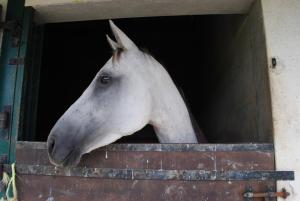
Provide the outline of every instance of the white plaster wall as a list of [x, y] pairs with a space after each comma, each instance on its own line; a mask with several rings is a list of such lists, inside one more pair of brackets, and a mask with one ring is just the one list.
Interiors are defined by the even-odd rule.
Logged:
[[271, 87], [271, 92], [274, 133], [274, 138], [277, 170], [296, 170], [295, 174], [296, 180], [291, 182], [278, 182], [278, 190], [284, 187], [293, 194], [286, 200], [295, 201], [300, 201], [300, 115], [300, 0], [262, 0], [262, 4], [265, 27], [269, 62], [271, 61], [271, 57], [277, 57], [278, 65], [275, 69], [269, 68], [269, 76]]

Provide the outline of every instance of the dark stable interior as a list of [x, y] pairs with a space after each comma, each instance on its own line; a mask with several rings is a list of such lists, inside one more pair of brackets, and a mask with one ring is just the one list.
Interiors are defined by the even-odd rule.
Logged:
[[[214, 70], [213, 66], [214, 58], [214, 44], [213, 35], [214, 31], [212, 25], [217, 16], [177, 16], [175, 17], [159, 17], [143, 18], [121, 19], [114, 20], [115, 24], [125, 32], [140, 48], [145, 49], [153, 55], [167, 70], [177, 85], [184, 92], [187, 103], [196, 120], [210, 142], [215, 142], [210, 137], [205, 121], [206, 114], [209, 107], [211, 94], [214, 88]], [[111, 56], [112, 52], [106, 40], [105, 34], [112, 36], [107, 20], [59, 23], [45, 25], [39, 94], [37, 132], [37, 141], [45, 141], [52, 127], [58, 119], [68, 108], [82, 93], [92, 80], [99, 70]], [[130, 136], [121, 138], [118, 142], [135, 143], [145, 143], [158, 142], [154, 132], [151, 126], [146, 126], [143, 130]]]

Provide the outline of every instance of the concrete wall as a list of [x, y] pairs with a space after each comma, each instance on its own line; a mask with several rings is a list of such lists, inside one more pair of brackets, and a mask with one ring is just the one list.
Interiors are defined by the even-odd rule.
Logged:
[[265, 25], [269, 63], [272, 57], [276, 57], [278, 65], [274, 68], [269, 67], [269, 74], [271, 86], [271, 94], [274, 129], [274, 138], [276, 157], [276, 165], [278, 170], [296, 170], [296, 180], [292, 182], [279, 182], [278, 189], [284, 187], [293, 194], [286, 200], [293, 201], [300, 201], [300, 151], [299, 147], [300, 139], [300, 0], [262, 0], [263, 15]]
[[251, 5], [253, 0], [196, 0], [53, 0], [49, 1], [43, 0], [26, 0], [26, 6], [33, 6], [37, 12], [36, 18], [38, 22], [43, 23], [51, 22], [74, 21], [104, 19], [124, 18], [133, 17], [160, 16], [186, 15], [205, 14], [225, 14], [246, 13]]
[[272, 142], [273, 133], [272, 130], [272, 119], [270, 103], [269, 83], [268, 79], [267, 66], [266, 46], [262, 16], [261, 7], [258, 1], [255, 2], [247, 15], [231, 16], [219, 18], [215, 24], [215, 38], [216, 44], [213, 46], [216, 51], [215, 61], [213, 65], [216, 70], [215, 88], [213, 89], [214, 95], [210, 98], [211, 104], [207, 113], [209, 127], [208, 129], [211, 136], [211, 141], [216, 142]]

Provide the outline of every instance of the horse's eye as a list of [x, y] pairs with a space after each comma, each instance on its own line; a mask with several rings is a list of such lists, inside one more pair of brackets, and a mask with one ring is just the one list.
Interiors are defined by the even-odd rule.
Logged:
[[100, 78], [101, 83], [104, 84], [108, 84], [110, 82], [111, 78], [109, 75], [101, 75]]

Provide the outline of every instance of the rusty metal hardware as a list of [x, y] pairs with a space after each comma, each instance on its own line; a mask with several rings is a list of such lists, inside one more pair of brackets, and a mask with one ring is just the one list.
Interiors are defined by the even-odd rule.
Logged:
[[21, 34], [22, 30], [21, 22], [18, 20], [8, 20], [10, 21], [1, 22], [0, 25], [0, 29], [3, 29], [5, 31], [9, 31], [11, 33], [12, 39], [12, 43], [13, 47], [18, 47], [20, 43]]
[[8, 139], [9, 137], [10, 126], [11, 106], [9, 105], [5, 106], [4, 106], [2, 111], [0, 113], [0, 138], [3, 139]]
[[6, 129], [8, 126], [9, 113], [6, 111], [2, 112], [0, 112], [0, 129]]
[[10, 58], [9, 61], [9, 65], [23, 65], [24, 63], [24, 58], [20, 57], [15, 57], [17, 58]]
[[286, 191], [287, 190], [283, 188], [280, 192], [267, 192], [255, 193], [251, 191], [244, 193], [243, 196], [245, 198], [247, 198], [247, 200], [251, 200], [252, 197], [252, 199], [255, 198], [265, 198], [265, 200], [269, 200], [271, 198], [278, 198], [278, 197], [286, 199], [290, 194], [290, 193]]
[[11, 110], [11, 106], [4, 106], [3, 110], [2, 111], [1, 113], [0, 111], [0, 129], [8, 129], [9, 125], [10, 115]]

